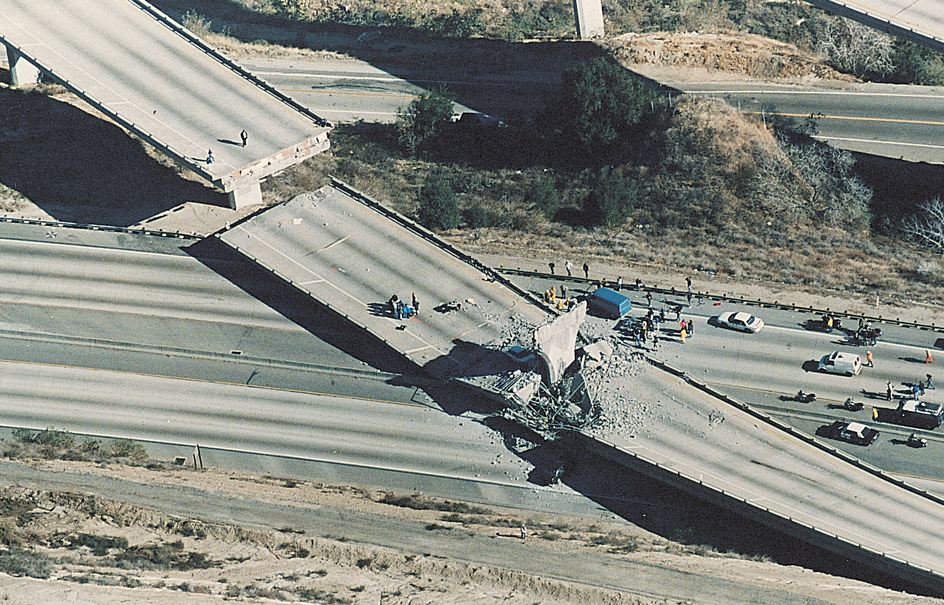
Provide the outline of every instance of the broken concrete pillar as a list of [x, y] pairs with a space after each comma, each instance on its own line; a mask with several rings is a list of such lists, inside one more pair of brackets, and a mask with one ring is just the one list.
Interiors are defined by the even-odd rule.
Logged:
[[605, 34], [602, 7], [602, 0], [574, 0], [574, 9], [576, 21], [578, 37], [582, 39], [602, 38]]
[[260, 205], [263, 203], [261, 191], [261, 185], [260, 181], [253, 181], [252, 183], [240, 188], [228, 192], [228, 197], [231, 209], [240, 209], [255, 205]]
[[6, 45], [7, 55], [11, 76], [11, 87], [16, 88], [23, 87], [38, 83], [40, 78], [40, 70], [31, 63], [22, 57], [19, 51], [10, 45]]

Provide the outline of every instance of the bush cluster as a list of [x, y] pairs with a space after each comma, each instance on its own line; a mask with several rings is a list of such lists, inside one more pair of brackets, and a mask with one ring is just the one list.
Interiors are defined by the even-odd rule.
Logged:
[[141, 463], [149, 458], [146, 448], [141, 444], [129, 439], [119, 439], [114, 441], [109, 448], [103, 448], [100, 440], [88, 437], [78, 444], [73, 433], [50, 427], [40, 431], [22, 428], [12, 429], [13, 442], [5, 444], [3, 455], [8, 458], [20, 458], [38, 456], [48, 459], [59, 459], [81, 461], [99, 461], [109, 458], [121, 458]]

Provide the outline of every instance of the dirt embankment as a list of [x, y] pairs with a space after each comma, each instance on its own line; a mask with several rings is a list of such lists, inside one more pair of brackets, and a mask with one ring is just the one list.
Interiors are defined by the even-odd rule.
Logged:
[[792, 45], [750, 34], [706, 33], [697, 32], [685, 33], [660, 33], [643, 34], [630, 33], [605, 41], [602, 45], [608, 48], [626, 65], [649, 65], [664, 68], [700, 69], [717, 72], [763, 79], [821, 80], [854, 81], [854, 77], [837, 72], [815, 57], [801, 51]]
[[[191, 520], [82, 493], [30, 489], [2, 484], [0, 488], [0, 525], [7, 546], [0, 548], [0, 598], [11, 605], [76, 601], [92, 605], [127, 603], [170, 604], [188, 603], [215, 604], [226, 601], [339, 603], [568, 604], [665, 603], [657, 595], [659, 588], [642, 579], [633, 594], [554, 579], [552, 568], [546, 575], [531, 575], [506, 569], [441, 557], [434, 553], [417, 555], [329, 536], [314, 536], [293, 528], [255, 529], [199, 520], [199, 509]], [[57, 461], [32, 463], [43, 470], [63, 473], [102, 474], [132, 482], [157, 483], [183, 492], [206, 491], [217, 499], [252, 506], [254, 502], [277, 503], [301, 509], [325, 507], [375, 516], [379, 523], [420, 523], [424, 540], [460, 541], [475, 536], [519, 542], [519, 526], [527, 522], [530, 534], [517, 550], [524, 557], [554, 553], [558, 556], [600, 555], [682, 572], [805, 597], [824, 603], [868, 605], [930, 604], [942, 601], [895, 593], [858, 582], [761, 561], [750, 561], [635, 533], [630, 526], [506, 510], [361, 489], [211, 471], [145, 469], [141, 467]]]

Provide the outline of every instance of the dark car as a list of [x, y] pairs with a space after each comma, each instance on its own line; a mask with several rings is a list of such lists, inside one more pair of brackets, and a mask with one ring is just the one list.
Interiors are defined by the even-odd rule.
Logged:
[[825, 437], [838, 440], [857, 445], [867, 446], [875, 442], [880, 432], [861, 423], [855, 422], [836, 421], [831, 425], [823, 427], [820, 434]]
[[503, 128], [507, 125], [498, 118], [486, 114], [475, 112], [463, 112], [455, 121], [457, 125], [466, 127], [487, 128]]

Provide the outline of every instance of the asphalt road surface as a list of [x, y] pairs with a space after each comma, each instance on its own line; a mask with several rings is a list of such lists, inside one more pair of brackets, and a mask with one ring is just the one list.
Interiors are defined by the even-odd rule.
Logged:
[[[799, 122], [816, 115], [817, 136], [840, 148], [883, 156], [935, 163], [944, 163], [944, 92], [941, 88], [871, 84], [824, 83], [806, 86], [757, 82], [742, 83], [697, 81], [673, 78], [670, 72], [660, 81], [663, 85], [694, 94], [702, 94], [722, 98], [744, 111], [763, 116], [779, 115]], [[455, 111], [480, 111], [507, 119], [537, 116], [555, 94], [560, 83], [559, 75], [539, 71], [513, 74], [498, 80], [456, 78], [447, 82], [407, 82], [362, 62], [351, 60], [298, 61], [294, 60], [256, 58], [242, 62], [246, 68], [314, 111], [338, 122], [368, 121], [391, 122], [422, 90], [418, 85], [431, 89], [442, 83], [464, 101], [464, 105], [456, 105]]]
[[[197, 46], [146, 13], [133, 3], [121, 0], [102, 0], [92, 3], [80, 0], [0, 0], [0, 36], [106, 113], [117, 116], [121, 124], [168, 148], [168, 152], [214, 182], [242, 176], [235, 171], [316, 137], [323, 137], [327, 129], [221, 63], [218, 57]], [[267, 175], [283, 163], [275, 162], [270, 166], [256, 166], [256, 178]], [[245, 147], [239, 135], [244, 129], [249, 135]], [[207, 163], [208, 151], [212, 151], [214, 162]]]
[[743, 111], [764, 119], [779, 116], [801, 123], [812, 117], [815, 125], [815, 136], [839, 148], [877, 155], [931, 163], [944, 163], [944, 89], [937, 87], [923, 87], [871, 84], [848, 84], [835, 87], [786, 85], [764, 83], [664, 82], [689, 93], [721, 98]]
[[914, 564], [944, 573], [944, 530], [938, 533], [937, 524], [944, 520], [944, 507], [853, 467], [813, 446], [760, 422], [752, 416], [723, 404], [673, 376], [652, 369], [634, 380], [638, 398], [646, 397], [654, 406], [653, 415], [659, 419], [631, 436], [613, 436], [610, 440], [626, 449], [758, 506], [880, 553], [895, 553]]

